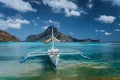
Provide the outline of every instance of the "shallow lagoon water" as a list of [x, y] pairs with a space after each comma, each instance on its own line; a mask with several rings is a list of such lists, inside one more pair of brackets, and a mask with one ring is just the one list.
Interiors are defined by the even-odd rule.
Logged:
[[80, 51], [84, 53], [84, 55], [88, 56], [92, 59], [89, 59], [91, 60], [85, 59], [79, 55], [60, 55], [59, 65], [58, 70], [54, 70], [50, 63], [49, 58], [48, 56], [44, 57], [36, 57], [28, 59], [27, 61], [21, 64], [19, 64], [19, 61], [20, 57], [26, 55], [26, 53], [37, 51], [47, 51], [51, 46], [51, 44], [46, 44], [39, 42], [11, 42], [7, 43], [1, 42], [0, 45], [0, 80], [120, 80], [120, 44], [118, 43], [57, 43], [55, 44], [57, 48], [64, 51], [67, 50], [75, 50]]

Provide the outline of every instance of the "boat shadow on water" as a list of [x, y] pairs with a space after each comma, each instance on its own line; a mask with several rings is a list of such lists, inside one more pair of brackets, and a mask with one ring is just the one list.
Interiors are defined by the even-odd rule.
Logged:
[[[44, 68], [41, 70], [45, 71], [49, 71], [47, 70], [52, 71], [50, 70], [55, 71], [56, 71], [56, 67], [54, 65], [51, 61], [49, 56], [47, 55], [43, 56], [30, 57], [22, 61], [20, 59], [19, 63], [22, 64], [26, 62], [27, 61], [34, 61], [38, 60], [38, 62], [41, 66], [42, 64], [42, 68]], [[21, 57], [22, 60], [24, 57]]]

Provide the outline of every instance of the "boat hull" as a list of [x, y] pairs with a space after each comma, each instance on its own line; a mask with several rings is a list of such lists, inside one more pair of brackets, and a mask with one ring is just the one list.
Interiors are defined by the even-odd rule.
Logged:
[[59, 54], [57, 55], [49, 55], [51, 63], [52, 63], [55, 68], [57, 68], [59, 59]]

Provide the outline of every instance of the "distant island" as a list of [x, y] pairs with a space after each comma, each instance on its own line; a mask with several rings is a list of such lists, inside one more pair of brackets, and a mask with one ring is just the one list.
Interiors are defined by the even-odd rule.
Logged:
[[0, 42], [16, 42], [20, 41], [18, 38], [4, 31], [0, 30]]
[[55, 27], [51, 26], [49, 26], [44, 32], [37, 34], [35, 34], [28, 36], [26, 40], [24, 41], [29, 42], [44, 42], [51, 37], [52, 28], [53, 28], [54, 34], [54, 36], [62, 42], [99, 42], [100, 40], [86, 39], [77, 39], [72, 37], [68, 35], [66, 35], [58, 31]]
[[[100, 42], [100, 40], [86, 39], [77, 39], [72, 37], [68, 35], [66, 35], [58, 31], [55, 27], [51, 26], [49, 26], [44, 32], [37, 34], [29, 35], [24, 42], [44, 42], [50, 38], [51, 37], [52, 27], [54, 32], [54, 37], [58, 39], [62, 42]], [[20, 38], [19, 40], [17, 37], [10, 34], [9, 33], [2, 30], [0, 30], [0, 42], [20, 42]]]

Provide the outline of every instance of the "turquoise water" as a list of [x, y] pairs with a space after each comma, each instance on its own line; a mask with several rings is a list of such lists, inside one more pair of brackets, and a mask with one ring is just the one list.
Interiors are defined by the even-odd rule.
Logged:
[[74, 55], [62, 55], [61, 53], [58, 67], [58, 70], [54, 70], [49, 61], [49, 60], [48, 56], [42, 57], [36, 57], [28, 59], [27, 61], [21, 64], [19, 64], [19, 60], [21, 56], [25, 56], [26, 54], [26, 53], [38, 51], [47, 51], [51, 46], [51, 44], [46, 44], [39, 42], [11, 42], [7, 43], [1, 42], [0, 45], [0, 80], [109, 80], [113, 79], [116, 80], [120, 80], [120, 43], [55, 43], [56, 47], [63, 51], [70, 50], [74, 50], [79, 51], [84, 53], [84, 55], [88, 56], [92, 59], [89, 60], [82, 57], [78, 54]]

